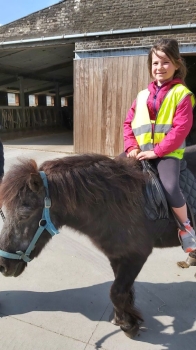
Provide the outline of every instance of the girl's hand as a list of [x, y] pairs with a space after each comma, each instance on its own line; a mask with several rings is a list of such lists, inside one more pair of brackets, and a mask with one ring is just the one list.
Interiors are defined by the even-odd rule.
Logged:
[[141, 152], [137, 154], [136, 159], [141, 160], [149, 159], [153, 159], [157, 158], [157, 156], [153, 150], [151, 150], [147, 151]]
[[127, 155], [127, 157], [134, 158], [136, 158], [138, 154], [139, 152], [140, 154], [140, 149], [134, 149], [130, 151]]

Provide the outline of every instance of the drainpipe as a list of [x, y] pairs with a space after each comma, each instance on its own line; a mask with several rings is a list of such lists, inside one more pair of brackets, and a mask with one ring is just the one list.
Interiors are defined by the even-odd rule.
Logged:
[[45, 36], [38, 38], [24, 39], [12, 41], [4, 41], [0, 42], [0, 46], [5, 46], [23, 44], [31, 43], [44, 42], [55, 40], [72, 39], [76, 39], [90, 37], [108, 36], [109, 35], [139, 33], [146, 32], [163, 31], [167, 31], [183, 29], [191, 29], [196, 28], [196, 24], [194, 23], [187, 23], [189, 24], [177, 25], [172, 25], [172, 24], [165, 26], [149, 27], [129, 28], [131, 29], [114, 30], [112, 29], [108, 31], [96, 32], [82, 33], [67, 35], [66, 34], [58, 36], [44, 37]]

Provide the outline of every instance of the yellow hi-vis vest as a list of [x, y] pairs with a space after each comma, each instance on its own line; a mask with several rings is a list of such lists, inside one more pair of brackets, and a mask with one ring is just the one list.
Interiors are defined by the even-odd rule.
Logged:
[[[170, 130], [172, 126], [173, 117], [175, 113], [177, 107], [180, 102], [188, 95], [190, 95], [193, 108], [195, 104], [195, 98], [191, 91], [182, 84], [178, 84], [171, 88], [168, 92], [165, 97], [162, 103], [158, 112], [156, 120], [150, 120], [149, 112], [147, 106], [147, 100], [150, 93], [147, 89], [143, 90], [138, 94], [136, 102], [136, 108], [133, 120], [132, 119], [131, 125], [134, 135], [137, 141], [139, 146], [142, 151], [152, 150], [155, 145], [161, 142]], [[185, 140], [180, 147], [174, 151], [164, 156], [174, 157], [182, 160], [185, 149]], [[154, 124], [154, 133], [152, 130], [152, 124]]]

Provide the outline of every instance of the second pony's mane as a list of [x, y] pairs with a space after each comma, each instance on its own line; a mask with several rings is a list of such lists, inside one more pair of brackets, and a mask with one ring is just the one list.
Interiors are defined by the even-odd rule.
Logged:
[[86, 206], [89, 211], [96, 210], [96, 207], [102, 207], [107, 209], [111, 216], [122, 214], [126, 216], [134, 213], [141, 201], [142, 194], [141, 192], [143, 180], [142, 172], [137, 167], [134, 162], [124, 159], [113, 160], [103, 155], [89, 154], [84, 155], [74, 156], [56, 159], [44, 162], [38, 169], [36, 162], [32, 159], [20, 160], [20, 163], [11, 167], [4, 177], [0, 195], [6, 207], [16, 206], [18, 193], [22, 191], [24, 198], [27, 193], [28, 181], [32, 172], [37, 174], [39, 170], [44, 170], [47, 176], [49, 185], [49, 192], [53, 203], [57, 206], [65, 207], [70, 214], [74, 213], [76, 209], [82, 210]]

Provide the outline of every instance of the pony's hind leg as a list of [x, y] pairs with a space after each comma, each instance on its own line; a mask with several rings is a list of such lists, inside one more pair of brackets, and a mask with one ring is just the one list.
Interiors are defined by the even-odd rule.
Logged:
[[140, 313], [134, 306], [134, 292], [133, 285], [134, 281], [141, 269], [147, 258], [138, 254], [132, 254], [131, 257], [127, 258], [116, 259], [110, 260], [114, 272], [115, 278], [114, 283], [112, 284], [110, 292], [110, 297], [113, 303], [114, 307], [114, 318], [111, 322], [120, 326], [127, 336], [132, 337], [136, 334], [143, 319]]

